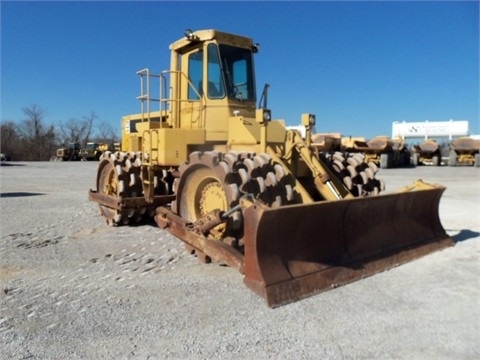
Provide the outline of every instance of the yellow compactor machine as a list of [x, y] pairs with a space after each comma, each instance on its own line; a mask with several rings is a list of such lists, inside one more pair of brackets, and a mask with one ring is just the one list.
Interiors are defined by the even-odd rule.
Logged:
[[[121, 151], [104, 153], [99, 162], [95, 189], [90, 190], [89, 199], [99, 204], [101, 216], [112, 226], [137, 222], [153, 216], [156, 223], [186, 243], [188, 249], [205, 262], [216, 261], [233, 267], [243, 274], [246, 285], [265, 299], [271, 308], [371, 275], [452, 244], [440, 222], [438, 208], [444, 187], [419, 181], [394, 193], [378, 195], [380, 183], [362, 162], [335, 156], [330, 160], [312, 149], [310, 130], [316, 121], [313, 114], [302, 114], [301, 121], [308, 131], [305, 140], [297, 130], [287, 130], [283, 120], [273, 120], [267, 105], [267, 84], [257, 105], [253, 57], [259, 48], [250, 38], [213, 30], [186, 31], [184, 37], [171, 44], [171, 68], [155, 76], [147, 68], [138, 72], [141, 80], [141, 113], [123, 116]], [[354, 167], [364, 182], [352, 186], [351, 172]]]

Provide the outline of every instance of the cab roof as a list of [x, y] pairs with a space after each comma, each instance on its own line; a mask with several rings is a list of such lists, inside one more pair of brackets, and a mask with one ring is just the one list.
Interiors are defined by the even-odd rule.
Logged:
[[215, 40], [220, 43], [227, 44], [239, 47], [248, 48], [252, 48], [253, 42], [251, 38], [236, 34], [228, 33], [213, 29], [208, 29], [206, 30], [198, 30], [193, 32], [188, 29], [185, 33], [190, 32], [190, 37], [185, 36], [182, 38], [174, 42], [170, 45], [170, 49], [181, 53], [181, 49], [189, 47], [196, 42], [203, 42], [213, 40]]

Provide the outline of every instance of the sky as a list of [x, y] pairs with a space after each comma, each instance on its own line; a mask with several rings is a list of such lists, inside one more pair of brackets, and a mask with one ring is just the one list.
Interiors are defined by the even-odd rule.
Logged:
[[22, 108], [35, 104], [47, 111], [43, 121], [53, 124], [83, 117], [95, 112], [98, 122], [107, 122], [120, 131], [121, 116], [140, 112], [140, 103], [136, 98], [140, 92], [140, 81], [135, 71], [147, 67], [156, 73], [168, 69], [170, 57], [169, 44], [182, 37], [186, 28], [195, 30], [212, 28], [251, 37], [262, 46], [255, 58], [258, 99], [265, 83], [270, 83], [268, 102], [273, 118], [285, 119], [287, 125], [299, 126], [301, 113], [316, 113], [316, 132], [339, 132], [346, 136], [361, 136], [369, 138], [379, 135], [391, 135], [393, 121], [415, 122], [420, 121], [469, 120], [471, 134], [480, 134], [479, 113], [479, 1], [331, 1], [254, 1], [147, 1], [35, 2], [1, 1], [1, 122], [25, 120]]

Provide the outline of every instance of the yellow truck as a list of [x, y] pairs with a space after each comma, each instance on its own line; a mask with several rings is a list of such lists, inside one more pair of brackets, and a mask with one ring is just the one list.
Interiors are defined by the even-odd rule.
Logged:
[[459, 137], [459, 138], [452, 140], [450, 144], [449, 160], [448, 161], [449, 166], [459, 166], [459, 165], [480, 167], [480, 140], [469, 137]]
[[412, 157], [414, 165], [420, 164], [425, 165], [440, 166], [442, 162], [441, 159], [442, 158], [440, 146], [436, 140], [432, 139], [426, 139], [418, 145], [416, 144], [412, 146]]
[[411, 163], [410, 159], [411, 155], [402, 138], [391, 138], [383, 135], [374, 137], [369, 140], [359, 137], [354, 138], [350, 137], [342, 138], [342, 147], [343, 151], [362, 154], [365, 162], [371, 162], [382, 169], [409, 166]]
[[51, 160], [56, 161], [77, 161], [81, 160], [80, 151], [81, 151], [81, 147], [80, 143], [74, 142], [70, 142], [67, 146], [60, 148], [56, 149], [56, 153], [51, 159]]
[[103, 153], [108, 150], [111, 150], [108, 144], [104, 143], [92, 142], [87, 142], [85, 147], [80, 150], [79, 155], [82, 160], [87, 161], [91, 161], [93, 160], [98, 161]]

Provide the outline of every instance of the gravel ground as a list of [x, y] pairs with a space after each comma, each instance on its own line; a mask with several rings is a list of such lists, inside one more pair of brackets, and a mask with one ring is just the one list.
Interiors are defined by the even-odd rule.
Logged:
[[97, 163], [44, 162], [40, 163], [14, 163], [0, 167], [1, 195], [0, 292], [0, 357], [7, 359], [375, 359], [480, 359], [480, 330], [479, 193], [480, 168], [423, 167], [381, 170], [378, 176], [385, 180], [388, 191], [407, 184], [418, 178], [445, 185], [447, 189], [440, 203], [440, 217], [445, 228], [456, 242], [455, 246], [374, 276], [276, 309], [271, 309], [245, 286], [239, 273], [228, 267], [202, 264], [185, 252], [182, 242], [152, 225], [110, 228], [99, 218], [97, 205], [87, 201], [87, 190], [93, 186]]

